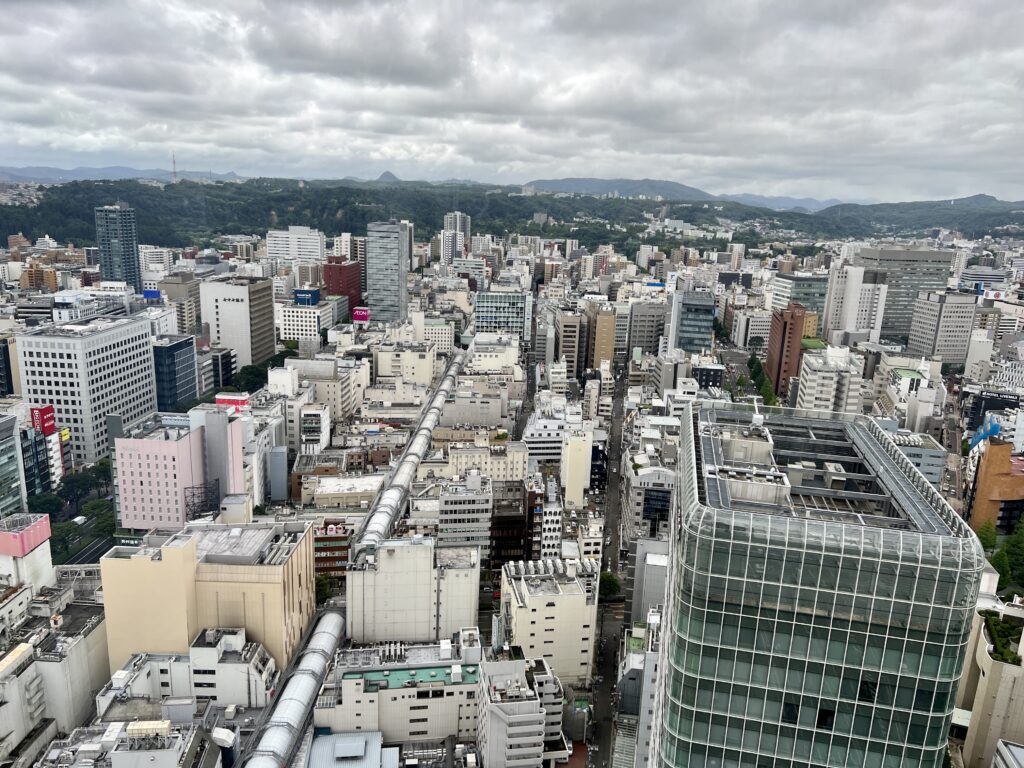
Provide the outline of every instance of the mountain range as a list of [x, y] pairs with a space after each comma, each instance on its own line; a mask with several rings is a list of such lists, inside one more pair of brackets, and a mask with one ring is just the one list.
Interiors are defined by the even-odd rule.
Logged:
[[600, 196], [617, 194], [622, 197], [649, 196], [659, 196], [667, 200], [704, 201], [723, 200], [782, 211], [792, 210], [797, 211], [814, 212], [842, 203], [839, 199], [818, 200], [814, 198], [800, 198], [781, 196], [768, 196], [753, 194], [728, 194], [716, 195], [697, 188], [672, 181], [655, 179], [606, 179], [583, 177], [579, 178], [545, 179], [530, 181], [527, 185], [538, 191], [553, 193], [569, 193]]
[[[13, 167], [0, 166], [0, 181], [20, 183], [64, 183], [74, 181], [99, 180], [148, 179], [171, 181], [172, 171], [165, 169], [139, 169], [121, 166], [97, 167], [79, 167], [72, 169], [64, 169], [46, 166]], [[177, 178], [192, 180], [239, 181], [245, 178], [233, 172], [223, 173], [214, 173], [210, 171], [200, 171], [178, 170]]]

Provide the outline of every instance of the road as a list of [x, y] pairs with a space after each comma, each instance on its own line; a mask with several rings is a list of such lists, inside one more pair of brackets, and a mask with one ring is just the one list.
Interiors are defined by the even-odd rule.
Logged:
[[[590, 729], [590, 739], [598, 748], [590, 765], [599, 768], [610, 765], [614, 730], [614, 695], [619, 642], [622, 634], [624, 603], [599, 604], [600, 639], [596, 669], [596, 678], [593, 688], [593, 722]], [[626, 384], [624, 376], [616, 381], [611, 423], [609, 428], [608, 457], [609, 470], [605, 495], [605, 530], [608, 543], [603, 549], [602, 568], [617, 573], [621, 581], [620, 565], [625, 566], [624, 560], [620, 562], [621, 509], [620, 488], [620, 466], [621, 462], [623, 403]]]
[[109, 539], [97, 539], [87, 545], [68, 560], [65, 564], [85, 564], [98, 563], [101, 556], [107, 552], [113, 545], [113, 541]]

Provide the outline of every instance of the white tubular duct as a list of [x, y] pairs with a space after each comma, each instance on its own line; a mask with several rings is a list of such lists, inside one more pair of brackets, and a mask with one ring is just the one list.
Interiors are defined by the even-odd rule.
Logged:
[[429, 406], [425, 411], [414, 434], [405, 449], [385, 488], [380, 492], [366, 517], [354, 544], [351, 560], [356, 560], [361, 552], [368, 549], [373, 550], [390, 534], [395, 520], [404, 506], [412, 483], [415, 479], [418, 467], [430, 448], [433, 430], [439, 422], [446, 399], [452, 392], [467, 358], [467, 352], [457, 350], [436, 390]]
[[254, 747], [246, 764], [246, 768], [283, 768], [288, 765], [303, 734], [306, 724], [322, 685], [329, 665], [344, 633], [345, 621], [339, 613], [327, 613], [320, 619], [288, 682], [278, 697], [272, 712], [266, 722], [258, 744]]

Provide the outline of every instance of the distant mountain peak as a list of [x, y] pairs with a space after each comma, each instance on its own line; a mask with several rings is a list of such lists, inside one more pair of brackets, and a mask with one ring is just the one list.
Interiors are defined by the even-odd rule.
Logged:
[[402, 181], [395, 175], [389, 171], [384, 171], [375, 181], [382, 182], [389, 182], [393, 183]]

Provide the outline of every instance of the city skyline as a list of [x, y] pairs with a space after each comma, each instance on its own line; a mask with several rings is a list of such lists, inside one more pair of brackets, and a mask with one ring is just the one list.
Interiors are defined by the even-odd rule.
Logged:
[[[1012, 96], [1024, 66], [1024, 49], [1014, 37], [1024, 10], [1003, 4], [963, 7], [948, 0], [938, 3], [862, 4], [826, 8], [801, 2], [783, 13], [757, 1], [683, 11], [667, 3], [542, 6], [446, 2], [425, 10], [401, 4], [299, 4], [282, 15], [257, 4], [238, 1], [211, 11], [192, 3], [160, 5], [126, 16], [113, 7], [21, 3], [18, 29], [3, 33], [43, 44], [0, 46], [3, 65], [0, 165], [167, 167], [174, 151], [181, 167], [274, 176], [374, 178], [387, 169], [401, 178], [470, 178], [485, 182], [520, 183], [545, 176], [664, 177], [713, 191], [859, 200], [943, 199], [985, 192], [1010, 200], [1024, 197], [1019, 185], [1022, 104]], [[964, 43], [984, 33], [985, 47]]]

